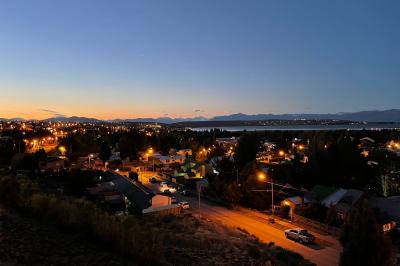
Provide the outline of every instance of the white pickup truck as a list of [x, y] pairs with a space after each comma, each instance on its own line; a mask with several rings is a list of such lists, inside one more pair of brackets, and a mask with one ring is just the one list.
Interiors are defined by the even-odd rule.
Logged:
[[299, 242], [300, 243], [311, 243], [315, 241], [315, 237], [309, 233], [308, 232], [307, 230], [299, 228], [294, 228], [296, 229], [289, 229], [284, 231], [286, 238], [291, 239], [292, 239]]

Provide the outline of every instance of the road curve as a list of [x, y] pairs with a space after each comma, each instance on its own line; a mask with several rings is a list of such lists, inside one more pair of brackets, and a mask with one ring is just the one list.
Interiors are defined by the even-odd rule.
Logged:
[[218, 221], [230, 227], [237, 228], [241, 228], [254, 235], [264, 242], [268, 243], [273, 242], [277, 245], [300, 254], [305, 258], [318, 265], [325, 266], [335, 266], [339, 264], [339, 260], [341, 249], [339, 242], [335, 239], [331, 237], [323, 236], [323, 239], [318, 239], [319, 235], [317, 235], [317, 245], [308, 246], [300, 244], [294, 241], [286, 239], [283, 232], [287, 227], [278, 224], [272, 225], [267, 222], [267, 217], [263, 218], [261, 214], [255, 211], [249, 210], [232, 210], [219, 206], [212, 205], [202, 202], [200, 210], [198, 208], [196, 199], [192, 198], [186, 198], [184, 199], [190, 203], [193, 212], [200, 214], [208, 219]]

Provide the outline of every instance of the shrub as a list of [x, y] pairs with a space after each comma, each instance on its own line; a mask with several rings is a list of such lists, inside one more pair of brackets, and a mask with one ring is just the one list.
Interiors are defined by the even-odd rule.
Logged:
[[135, 257], [146, 264], [150, 264], [163, 255], [163, 235], [159, 229], [155, 228], [148, 228], [145, 223], [141, 223], [133, 216], [112, 216], [98, 209], [94, 204], [83, 199], [79, 199], [68, 201], [64, 201], [53, 196], [40, 192], [36, 184], [27, 179], [17, 179], [13, 177], [0, 177], [0, 199], [8, 204], [15, 206], [35, 216], [43, 219], [50, 220], [72, 230], [81, 232], [83, 230], [92, 234], [103, 241], [111, 244], [114, 249]]
[[289, 206], [283, 205], [285, 206], [281, 206], [280, 211], [280, 216], [285, 219], [288, 219], [289, 217], [290, 210], [290, 206]]

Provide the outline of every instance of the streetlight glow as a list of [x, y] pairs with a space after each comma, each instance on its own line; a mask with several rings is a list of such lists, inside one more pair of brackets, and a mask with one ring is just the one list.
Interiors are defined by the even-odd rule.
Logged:
[[60, 146], [59, 148], [59, 152], [60, 151], [62, 155], [65, 155], [66, 151], [66, 148], [64, 146]]
[[266, 175], [263, 173], [259, 173], [258, 175], [258, 179], [262, 181], [265, 180], [266, 180]]

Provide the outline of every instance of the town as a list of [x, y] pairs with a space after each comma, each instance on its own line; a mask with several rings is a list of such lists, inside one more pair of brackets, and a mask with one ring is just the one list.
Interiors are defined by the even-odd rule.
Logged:
[[[90, 203], [97, 209], [116, 217], [133, 216], [144, 221], [150, 217], [196, 217], [190, 219], [205, 219], [256, 237], [264, 242], [270, 242], [302, 255], [306, 259], [319, 265], [335, 265], [339, 263], [340, 253], [346, 251], [346, 244], [352, 241], [354, 237], [367, 237], [367, 230], [377, 230], [375, 238], [367, 241], [376, 241], [389, 258], [399, 248], [400, 196], [400, 130], [371, 130], [227, 132], [223, 130], [197, 131], [154, 123], [71, 123], [40, 121], [3, 121], [0, 128], [1, 164], [0, 194], [3, 201], [30, 208], [40, 215], [48, 215], [50, 219], [66, 219], [56, 215], [57, 210], [50, 214], [43, 208], [56, 199], [61, 204], [75, 199], [85, 206]], [[20, 204], [16, 200], [21, 192], [33, 198], [28, 202], [25, 197]], [[295, 231], [297, 227], [312, 233], [312, 238]], [[38, 184], [36, 189], [27, 189], [26, 184]], [[38, 191], [50, 199], [35, 197]], [[254, 262], [262, 257], [254, 256]], [[77, 225], [84, 222], [76, 220]]]
[[341, 1], [257, 0], [248, 1], [126, 0], [47, 0], [29, 1], [3, 0], [0, 8], [0, 266], [68, 266], [72, 265], [125, 266], [400, 266], [400, 15], [400, 1], [352, 0]]

